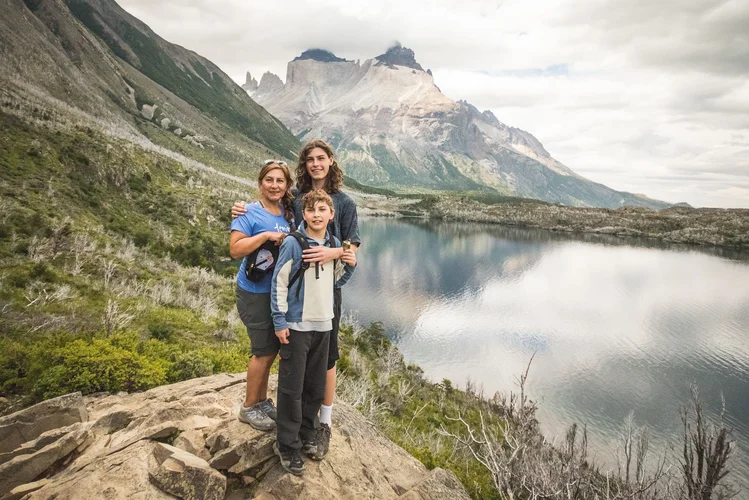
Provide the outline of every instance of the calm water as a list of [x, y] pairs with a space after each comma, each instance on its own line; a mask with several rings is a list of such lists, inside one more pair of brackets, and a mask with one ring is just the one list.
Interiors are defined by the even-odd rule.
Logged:
[[636, 423], [649, 426], [652, 447], [660, 449], [679, 442], [680, 426], [679, 409], [689, 398], [688, 383], [696, 382], [711, 413], [720, 409], [720, 391], [725, 395], [727, 420], [739, 444], [736, 478], [743, 489], [742, 496], [749, 498], [749, 256], [717, 251], [706, 252], [642, 241], [589, 236], [576, 238], [544, 231], [522, 230], [487, 225], [375, 219], [361, 220], [363, 245], [359, 255], [360, 267], [344, 291], [344, 307], [363, 323], [381, 320], [408, 362], [419, 364], [434, 382], [447, 378], [463, 388], [469, 378], [491, 396], [495, 391], [517, 390], [516, 380], [535, 351], [528, 384], [531, 397], [539, 402], [539, 419], [547, 437], [562, 436], [571, 423], [587, 424], [596, 462], [615, 465], [612, 449], [626, 416], [633, 410]]

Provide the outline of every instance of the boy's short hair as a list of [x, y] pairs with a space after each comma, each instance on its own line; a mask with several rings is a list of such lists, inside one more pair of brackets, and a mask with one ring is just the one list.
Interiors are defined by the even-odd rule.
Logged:
[[313, 190], [304, 195], [302, 199], [302, 207], [303, 211], [309, 208], [313, 208], [319, 202], [323, 202], [327, 204], [332, 211], [334, 210], [333, 201], [331, 197], [322, 189], [316, 189], [318, 190]]

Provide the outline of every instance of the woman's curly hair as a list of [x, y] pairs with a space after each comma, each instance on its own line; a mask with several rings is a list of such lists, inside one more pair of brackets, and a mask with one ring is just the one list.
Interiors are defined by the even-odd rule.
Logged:
[[297, 188], [302, 194], [312, 190], [312, 179], [307, 170], [306, 165], [306, 161], [307, 157], [312, 150], [316, 148], [322, 148], [329, 158], [333, 159], [332, 163], [325, 181], [324, 190], [329, 194], [338, 193], [343, 183], [343, 173], [334, 158], [333, 148], [324, 141], [320, 140], [314, 140], [307, 143], [300, 152], [296, 172], [297, 184]]

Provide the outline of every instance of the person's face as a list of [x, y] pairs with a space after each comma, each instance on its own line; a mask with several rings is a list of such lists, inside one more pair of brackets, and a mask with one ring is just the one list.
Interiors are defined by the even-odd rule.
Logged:
[[316, 231], [324, 230], [332, 218], [333, 218], [334, 212], [327, 203], [321, 201], [314, 204], [314, 206], [305, 208], [303, 214], [304, 219], [306, 222], [308, 227]]
[[287, 181], [283, 171], [279, 168], [270, 170], [266, 174], [261, 180], [259, 187], [262, 196], [268, 200], [274, 202], [280, 201], [286, 192], [288, 187]]
[[326, 178], [329, 172], [330, 167], [333, 161], [333, 158], [328, 156], [326, 152], [322, 148], [316, 147], [309, 152], [305, 160], [306, 162], [306, 168], [308, 173], [313, 180], [321, 180]]

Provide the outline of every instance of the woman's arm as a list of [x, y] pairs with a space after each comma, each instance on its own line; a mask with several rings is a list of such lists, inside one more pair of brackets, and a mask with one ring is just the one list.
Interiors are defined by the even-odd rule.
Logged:
[[237, 230], [231, 232], [230, 237], [229, 248], [230, 256], [234, 259], [244, 257], [250, 254], [270, 239], [271, 232], [264, 232], [253, 236], [249, 236]]
[[239, 231], [231, 231], [229, 249], [232, 259], [237, 259], [249, 255], [266, 242], [271, 241], [277, 246], [281, 245], [286, 235], [285, 233], [279, 232], [266, 231], [253, 236], [249, 236]]

